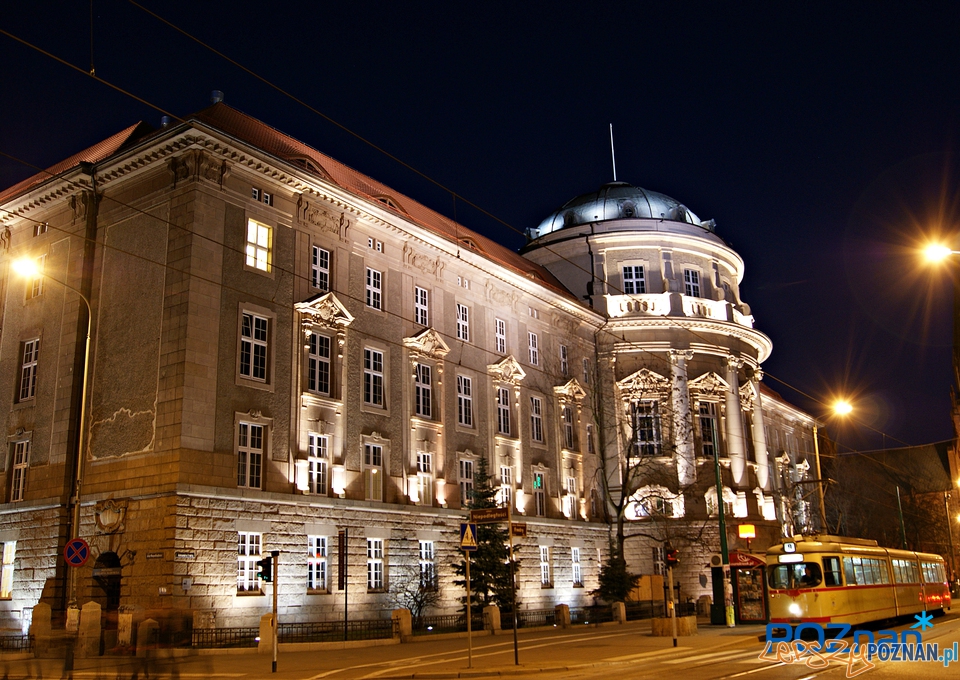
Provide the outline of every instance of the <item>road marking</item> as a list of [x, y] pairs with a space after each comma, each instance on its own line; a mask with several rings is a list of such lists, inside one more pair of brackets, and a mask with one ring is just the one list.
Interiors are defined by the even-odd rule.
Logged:
[[671, 648], [647, 652], [624, 656], [603, 658], [603, 660], [609, 662], [615, 662], [632, 660], [636, 660], [658, 656], [673, 654], [679, 651], [687, 650], [692, 648], [686, 647], [682, 647], [672, 648]]
[[751, 651], [746, 652], [734, 650], [728, 650], [719, 652], [701, 654], [678, 659], [663, 661], [664, 664], [677, 664], [702, 661], [709, 659], [719, 661], [731, 659], [739, 656], [750, 655], [756, 658], [757, 656], [755, 652]]

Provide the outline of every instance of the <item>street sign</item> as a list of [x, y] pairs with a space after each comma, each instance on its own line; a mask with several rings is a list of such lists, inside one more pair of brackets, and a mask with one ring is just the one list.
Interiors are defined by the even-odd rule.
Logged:
[[74, 538], [67, 542], [64, 548], [64, 557], [67, 564], [72, 567], [82, 567], [87, 561], [90, 555], [90, 551], [88, 543], [83, 538]]
[[475, 551], [478, 549], [477, 534], [477, 524], [473, 523], [460, 523], [460, 549], [467, 551]]
[[485, 524], [509, 521], [510, 515], [509, 508], [505, 507], [489, 508], [474, 509], [470, 511], [470, 522], [478, 524]]
[[523, 523], [517, 522], [512, 522], [511, 525], [511, 531], [513, 537], [525, 538], [527, 535], [527, 525], [524, 521]]

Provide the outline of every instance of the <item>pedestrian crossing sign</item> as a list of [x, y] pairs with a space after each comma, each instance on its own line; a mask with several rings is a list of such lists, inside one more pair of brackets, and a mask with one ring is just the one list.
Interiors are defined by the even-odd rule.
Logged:
[[477, 523], [460, 523], [460, 549], [467, 551], [475, 551], [478, 549], [477, 534]]

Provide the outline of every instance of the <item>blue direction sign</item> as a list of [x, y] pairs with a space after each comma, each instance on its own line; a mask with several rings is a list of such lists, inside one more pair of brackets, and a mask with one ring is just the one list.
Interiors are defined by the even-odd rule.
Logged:
[[73, 538], [65, 545], [64, 552], [64, 557], [67, 564], [73, 567], [82, 567], [87, 561], [90, 555], [90, 551], [88, 543], [83, 538]]
[[477, 534], [477, 523], [460, 523], [460, 549], [467, 551], [475, 551], [478, 549]]

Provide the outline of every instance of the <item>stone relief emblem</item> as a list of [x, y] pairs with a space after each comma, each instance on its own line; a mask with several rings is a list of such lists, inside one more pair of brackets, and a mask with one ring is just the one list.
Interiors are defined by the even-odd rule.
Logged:
[[109, 534], [124, 531], [125, 528], [124, 521], [127, 508], [127, 500], [117, 501], [111, 499], [107, 499], [96, 504], [95, 509], [97, 528], [103, 533]]
[[617, 384], [622, 396], [625, 401], [636, 401], [648, 398], [664, 398], [670, 391], [670, 381], [665, 377], [648, 369], [643, 368], [620, 381]]
[[688, 386], [691, 393], [695, 392], [701, 395], [717, 397], [718, 399], [723, 397], [729, 389], [729, 384], [714, 372], [709, 372], [689, 381]]
[[347, 242], [347, 233], [352, 224], [343, 211], [336, 215], [332, 207], [324, 203], [313, 204], [305, 198], [303, 194], [299, 194], [297, 202], [297, 213], [298, 221], [302, 224], [315, 226], [322, 232], [334, 234], [342, 241]]
[[432, 328], [429, 328], [422, 331], [418, 334], [412, 337], [404, 338], [403, 343], [404, 347], [417, 353], [439, 359], [442, 359], [451, 350], [444, 341], [437, 331]]
[[566, 333], [571, 334], [575, 333], [579, 325], [578, 321], [567, 316], [559, 314], [554, 314], [552, 322], [553, 326]]
[[488, 300], [498, 305], [507, 306], [515, 312], [517, 309], [517, 304], [521, 298], [520, 293], [515, 291], [509, 291], [498, 288], [489, 280], [485, 284], [485, 293]]
[[438, 280], [442, 278], [442, 273], [445, 266], [440, 257], [432, 258], [425, 254], [418, 252], [407, 243], [404, 243], [403, 250], [403, 261], [406, 265], [417, 269], [426, 274], [433, 274]]
[[494, 379], [513, 384], [518, 384], [525, 378], [526, 373], [514, 357], [511, 354], [498, 363], [489, 365], [487, 367], [488, 372]]
[[325, 327], [342, 329], [348, 327], [355, 319], [332, 292], [323, 295], [318, 298], [294, 304], [295, 310], [301, 314], [301, 323], [306, 335], [310, 334], [310, 327], [316, 325]]

